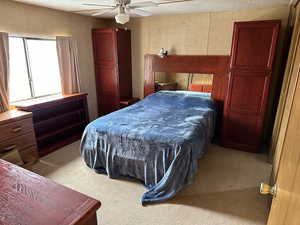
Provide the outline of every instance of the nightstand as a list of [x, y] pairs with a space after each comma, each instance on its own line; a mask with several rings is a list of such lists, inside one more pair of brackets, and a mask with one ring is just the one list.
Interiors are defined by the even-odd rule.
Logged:
[[120, 108], [123, 108], [131, 105], [139, 101], [141, 99], [137, 98], [129, 98], [127, 99], [122, 99], [120, 102]]
[[168, 90], [175, 91], [177, 88], [177, 83], [171, 82], [155, 82], [155, 91], [157, 92], [161, 90]]

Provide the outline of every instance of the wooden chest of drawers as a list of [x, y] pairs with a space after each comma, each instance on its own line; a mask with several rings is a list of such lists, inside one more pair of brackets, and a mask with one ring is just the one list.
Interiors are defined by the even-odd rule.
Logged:
[[21, 111], [15, 110], [11, 110], [0, 114], [0, 157], [12, 151], [18, 151], [25, 166], [35, 162], [38, 158], [37, 147], [35, 135], [33, 127], [32, 117], [32, 113]]

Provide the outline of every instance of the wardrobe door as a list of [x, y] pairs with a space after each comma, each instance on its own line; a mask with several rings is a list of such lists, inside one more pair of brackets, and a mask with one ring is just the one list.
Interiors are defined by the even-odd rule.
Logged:
[[229, 81], [229, 85], [224, 110], [224, 117], [222, 133], [222, 143], [224, 146], [252, 152], [256, 152], [260, 151], [263, 128], [264, 119], [268, 100], [269, 88], [276, 48], [280, 27], [280, 21], [257, 21], [255, 22], [237, 22], [234, 26], [233, 41], [231, 55], [231, 60]]
[[97, 87], [98, 111], [100, 116], [104, 115], [119, 109], [119, 93], [117, 61], [117, 57], [116, 34], [115, 29], [97, 29], [93, 31], [93, 39], [94, 55], [96, 87]]

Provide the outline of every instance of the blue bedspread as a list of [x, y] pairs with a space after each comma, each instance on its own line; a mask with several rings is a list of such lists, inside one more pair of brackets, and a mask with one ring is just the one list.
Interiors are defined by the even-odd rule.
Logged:
[[123, 176], [136, 178], [142, 181], [149, 190], [142, 196], [142, 203], [144, 204], [155, 201], [167, 199], [173, 196], [186, 184], [192, 183], [198, 167], [198, 159], [207, 151], [207, 146], [213, 135], [216, 115], [216, 103], [207, 95], [202, 95], [201, 93], [180, 91], [162, 91], [151, 95], [139, 102], [133, 105], [97, 119], [89, 124], [86, 128], [81, 141], [81, 153], [87, 165], [99, 173], [105, 173], [111, 178], [117, 178]]

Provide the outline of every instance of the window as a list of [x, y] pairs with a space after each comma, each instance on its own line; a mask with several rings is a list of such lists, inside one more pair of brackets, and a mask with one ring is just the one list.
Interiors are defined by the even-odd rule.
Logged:
[[34, 98], [57, 94], [61, 92], [60, 76], [56, 46], [56, 40], [31, 39], [29, 38], [9, 37], [10, 69], [10, 102], [14, 102]]

